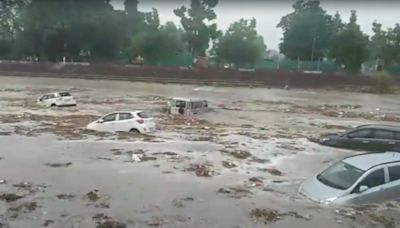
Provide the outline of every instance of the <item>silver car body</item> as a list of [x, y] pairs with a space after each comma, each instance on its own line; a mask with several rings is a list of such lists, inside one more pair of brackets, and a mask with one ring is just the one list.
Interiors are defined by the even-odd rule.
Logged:
[[205, 100], [200, 99], [180, 98], [173, 98], [171, 102], [168, 103], [168, 108], [170, 113], [176, 115], [188, 115], [199, 114], [204, 112], [209, 109], [208, 108], [208, 102]]
[[111, 113], [107, 114], [95, 121], [88, 124], [86, 128], [89, 130], [108, 132], [127, 132], [150, 133], [156, 131], [156, 126], [155, 122], [153, 118], [148, 116], [143, 117], [142, 115], [147, 112], [141, 111], [118, 111]]
[[[307, 180], [299, 187], [299, 192], [308, 198], [314, 201], [325, 204], [360, 204], [373, 203], [400, 198], [400, 153], [396, 152], [387, 152], [383, 153], [371, 153], [352, 156], [344, 159], [325, 170], [325, 171], [336, 165], [341, 164], [349, 165], [360, 171], [360, 177], [356, 179], [350, 187], [343, 189], [333, 186], [322, 179], [318, 175]], [[320, 175], [324, 173], [323, 171]]]
[[54, 92], [56, 93], [51, 93], [45, 94], [41, 96], [37, 99], [37, 103], [40, 105], [47, 107], [53, 107], [58, 106], [56, 107], [69, 106], [73, 106], [77, 105], [77, 103], [74, 97], [68, 92]]

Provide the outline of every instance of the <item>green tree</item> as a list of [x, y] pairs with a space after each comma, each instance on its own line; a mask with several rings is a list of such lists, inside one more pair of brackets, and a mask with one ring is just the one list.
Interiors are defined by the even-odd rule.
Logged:
[[356, 11], [352, 11], [349, 23], [345, 24], [343, 28], [333, 37], [330, 50], [330, 57], [334, 59], [338, 63], [344, 65], [347, 72], [352, 73], [357, 73], [361, 68], [362, 63], [366, 61], [369, 57], [369, 53], [368, 49], [369, 41], [368, 37], [361, 31], [360, 27], [357, 23]]
[[125, 35], [124, 28], [119, 25], [124, 15], [119, 12], [114, 10], [109, 1], [105, 1], [89, 0], [85, 1], [75, 0], [66, 1], [60, 0], [33, 0], [24, 9], [21, 15], [21, 21], [24, 28], [22, 32], [17, 36], [18, 50], [20, 57], [30, 57], [53, 61], [60, 61], [64, 55], [73, 60], [112, 60], [116, 58], [121, 50], [122, 42]]
[[173, 22], [167, 22], [166, 24], [157, 29], [149, 30], [141, 33], [135, 36], [132, 40], [132, 51], [134, 54], [134, 56], [141, 56], [147, 61], [152, 63], [156, 63], [161, 60], [167, 58], [171, 57], [183, 51], [184, 47], [182, 32], [177, 28]]
[[2, 59], [6, 58], [10, 58], [16, 35], [21, 29], [21, 25], [19, 22], [19, 16], [21, 8], [26, 4], [25, 0], [1, 0], [0, 3], [0, 58]]
[[398, 64], [400, 63], [400, 26], [398, 23], [394, 28], [390, 28], [386, 31], [382, 29], [382, 24], [374, 21], [372, 30], [374, 34], [371, 38], [370, 47], [371, 56], [370, 56], [372, 60], [383, 60], [385, 65]]
[[181, 22], [182, 26], [186, 33], [185, 38], [188, 43], [189, 52], [194, 56], [206, 56], [206, 50], [208, 49], [210, 41], [214, 40], [220, 36], [220, 32], [217, 30], [217, 26], [215, 23], [209, 24], [216, 19], [216, 15], [214, 11], [214, 7], [218, 4], [218, 0], [191, 0], [191, 5], [189, 9], [184, 6], [178, 9], [174, 10], [175, 15], [179, 17]]
[[280, 46], [280, 50], [288, 59], [315, 60], [326, 56], [328, 50], [330, 38], [332, 34], [332, 19], [330, 15], [327, 15], [326, 11], [321, 8], [319, 0], [298, 0], [293, 6], [294, 11], [286, 16], [282, 17], [280, 23], [276, 26], [283, 30], [283, 38]]
[[264, 54], [266, 49], [262, 36], [258, 35], [256, 29], [256, 19], [249, 20], [241, 19], [237, 22], [234, 22], [225, 33], [224, 35], [220, 37], [216, 45], [215, 50], [217, 57], [221, 59], [225, 62], [232, 63], [237, 67], [245, 66], [249, 66], [253, 67], [257, 61], [262, 60]]

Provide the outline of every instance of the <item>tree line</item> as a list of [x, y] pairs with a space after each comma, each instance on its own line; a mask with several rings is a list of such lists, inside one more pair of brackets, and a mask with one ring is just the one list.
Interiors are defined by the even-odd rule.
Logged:
[[[61, 61], [65, 58], [69, 61], [100, 61], [129, 62], [139, 56], [149, 61], [155, 62], [172, 57], [183, 52], [194, 56], [211, 56], [216, 62], [232, 64], [236, 66], [253, 66], [264, 58], [266, 47], [263, 37], [256, 32], [256, 19], [241, 19], [234, 23], [225, 31], [219, 30], [215, 21], [217, 17], [214, 9], [218, 4], [218, 0], [191, 0], [190, 5], [175, 9], [174, 13], [180, 20], [180, 26], [170, 22], [161, 25], [157, 9], [144, 13], [138, 10], [138, 0], [124, 0], [124, 10], [115, 10], [109, 0], [0, 0], [0, 59], [47, 61]], [[347, 71], [354, 73], [359, 71], [363, 62], [370, 61], [378, 61], [383, 65], [400, 64], [400, 25], [385, 30], [378, 22], [373, 22], [373, 34], [370, 38], [362, 31], [357, 23], [357, 12], [352, 10], [349, 22], [344, 23], [339, 14], [329, 15], [321, 6], [319, 0], [299, 0], [294, 3], [292, 12], [282, 17], [277, 27], [283, 30], [283, 37], [279, 47], [280, 51], [286, 58], [295, 60], [318, 61], [328, 59], [344, 66]]]

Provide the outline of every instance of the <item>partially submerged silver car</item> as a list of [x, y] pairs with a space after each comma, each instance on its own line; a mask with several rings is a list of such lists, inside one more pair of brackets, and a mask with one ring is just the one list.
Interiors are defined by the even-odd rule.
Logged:
[[348, 157], [334, 164], [316, 176], [305, 181], [299, 188], [299, 192], [308, 198], [314, 201], [325, 204], [360, 204], [373, 203], [400, 198], [400, 152], [386, 152], [384, 153], [374, 153], [362, 154]]

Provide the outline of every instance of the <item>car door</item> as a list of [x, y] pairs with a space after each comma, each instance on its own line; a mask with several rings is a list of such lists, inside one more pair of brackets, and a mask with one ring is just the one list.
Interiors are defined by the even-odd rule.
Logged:
[[395, 141], [394, 139], [395, 144], [392, 149], [392, 151], [400, 152], [400, 132], [395, 132]]
[[118, 113], [118, 119], [116, 122], [116, 127], [115, 125], [116, 131], [126, 132], [128, 132], [132, 129], [136, 127], [132, 125], [132, 124], [134, 116], [130, 113], [126, 112], [120, 112], [122, 113]]
[[48, 95], [43, 95], [39, 100], [40, 104], [42, 105], [46, 105], [46, 100], [48, 99]]
[[374, 151], [380, 152], [391, 151], [396, 147], [395, 132], [389, 130], [381, 129], [374, 129], [374, 135], [370, 142], [371, 149]]
[[56, 98], [55, 94], [48, 94], [47, 96], [47, 100], [46, 98], [45, 102], [47, 106], [56, 105]]
[[100, 131], [104, 131], [113, 132], [117, 131], [117, 121], [118, 113], [112, 113], [103, 117], [102, 120], [103, 120], [102, 123], [99, 123], [98, 128]]
[[358, 129], [350, 132], [340, 137], [338, 145], [340, 147], [351, 149], [362, 150], [371, 150], [370, 145], [373, 134], [372, 130], [368, 128], [364, 128], [362, 129]]
[[386, 185], [384, 194], [390, 199], [395, 199], [400, 198], [400, 164], [392, 164], [394, 165], [389, 165], [387, 168], [389, 177], [389, 181]]
[[[385, 196], [385, 185], [386, 181], [385, 174], [385, 168], [380, 168], [371, 172], [364, 177], [356, 186], [351, 193], [348, 198], [348, 202], [351, 204], [365, 204], [379, 202], [387, 199], [387, 196]], [[359, 192], [360, 186], [366, 186], [369, 188], [363, 192]]]

